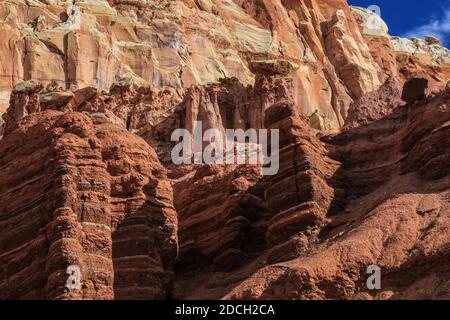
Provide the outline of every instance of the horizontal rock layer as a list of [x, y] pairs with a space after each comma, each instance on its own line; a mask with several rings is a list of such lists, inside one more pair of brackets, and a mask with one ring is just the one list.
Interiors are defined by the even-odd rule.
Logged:
[[[0, 190], [0, 299], [90, 299], [133, 298], [162, 299], [171, 295], [171, 284], [173, 280], [172, 266], [177, 254], [177, 218], [172, 203], [172, 189], [154, 151], [140, 138], [113, 124], [103, 114], [64, 113], [53, 109], [28, 115], [17, 123], [13, 130], [8, 130], [0, 143], [0, 165], [1, 169]], [[65, 285], [68, 278], [67, 268], [73, 264], [81, 269], [81, 286], [77, 289], [70, 289]], [[36, 93], [21, 93], [20, 98], [31, 102]], [[20, 101], [12, 101], [11, 109], [18, 105]]]

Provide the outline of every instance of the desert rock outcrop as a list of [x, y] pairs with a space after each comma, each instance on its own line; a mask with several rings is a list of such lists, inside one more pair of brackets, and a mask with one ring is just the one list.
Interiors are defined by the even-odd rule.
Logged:
[[[8, 0], [0, 2], [0, 111], [3, 120], [0, 124], [0, 299], [450, 299], [450, 111], [449, 52], [436, 38], [406, 39], [390, 36], [387, 26], [378, 15], [363, 8], [351, 8], [345, 0], [242, 0], [110, 1]], [[203, 129], [279, 130], [279, 165], [275, 175], [262, 175], [262, 164], [173, 164], [171, 133], [176, 129], [186, 129], [192, 134], [201, 120]], [[371, 291], [366, 287], [366, 269], [377, 264], [383, 273], [383, 289]], [[66, 283], [73, 270], [80, 270], [80, 285], [74, 288]]]
[[[0, 299], [91, 299], [134, 298], [161, 299], [170, 297], [173, 280], [172, 266], [177, 255], [177, 218], [172, 203], [172, 190], [164, 168], [160, 165], [155, 152], [140, 138], [113, 124], [103, 114], [86, 114], [49, 110], [41, 112], [36, 104], [34, 110], [23, 119], [7, 118], [7, 130], [0, 144], [0, 162], [1, 166], [0, 193], [1, 197], [0, 208]], [[83, 286], [75, 290], [68, 290], [66, 286], [67, 268], [72, 265], [80, 267]], [[10, 110], [26, 102], [28, 111], [31, 98], [23, 93], [18, 93], [21, 97], [13, 96]]]
[[419, 44], [421, 54], [414, 66], [406, 65], [406, 57], [415, 56], [415, 46], [407, 40], [389, 38], [385, 31], [374, 34], [364, 29], [364, 21], [374, 16], [361, 9], [350, 9], [345, 0], [327, 1], [200, 1], [181, 0], [173, 1], [86, 1], [82, 0], [60, 1], [39, 1], [7, 0], [0, 3], [0, 16], [2, 44], [0, 48], [0, 113], [6, 110], [10, 93], [16, 84], [24, 80], [39, 80], [45, 86], [54, 80], [65, 89], [91, 87], [106, 89], [123, 76], [131, 76], [161, 90], [171, 89], [181, 94], [192, 85], [205, 85], [226, 77], [236, 77], [243, 85], [254, 84], [252, 69], [255, 60], [286, 59], [298, 67], [290, 70], [295, 82], [295, 98], [302, 113], [307, 117], [318, 111], [326, 123], [326, 128], [335, 132], [344, 125], [348, 108], [353, 100], [368, 92], [375, 91], [387, 78], [412, 69], [431, 75], [440, 83], [449, 75], [448, 52], [435, 41], [425, 40]]

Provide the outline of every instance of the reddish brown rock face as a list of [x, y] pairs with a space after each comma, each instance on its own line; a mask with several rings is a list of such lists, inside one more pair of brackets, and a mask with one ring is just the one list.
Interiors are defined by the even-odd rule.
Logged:
[[[3, 266], [0, 290], [1, 298], [84, 299], [245, 298], [333, 298], [416, 298], [446, 296], [448, 245], [448, 223], [449, 157], [447, 145], [449, 115], [448, 94], [444, 91], [410, 105], [393, 106], [400, 93], [391, 86], [367, 96], [366, 103], [384, 103], [392, 107], [380, 109], [380, 113], [365, 115], [365, 109], [359, 109], [354, 126], [339, 134], [319, 139], [305, 117], [298, 113], [292, 94], [294, 82], [281, 76], [260, 76], [255, 88], [246, 88], [231, 80], [192, 92], [179, 108], [174, 121], [184, 125], [190, 122], [177, 120], [183, 113], [186, 120], [207, 111], [220, 113], [223, 129], [239, 127], [241, 123], [261, 123], [264, 128], [280, 130], [280, 169], [275, 176], [262, 177], [257, 166], [170, 166], [175, 195], [155, 152], [139, 137], [126, 131], [124, 122], [119, 121], [122, 104], [109, 102], [97, 95], [80, 104], [79, 109], [102, 102], [105, 108], [83, 113], [70, 111], [43, 110], [39, 100], [32, 99], [34, 91], [25, 91], [13, 97], [8, 115], [22, 105], [30, 112], [20, 117], [7, 117], [7, 130], [0, 144], [3, 166], [0, 192], [2, 196], [0, 254]], [[383, 291], [371, 292], [365, 286], [365, 266], [378, 264], [385, 274]], [[76, 290], [66, 288], [67, 266], [78, 265], [81, 271], [81, 288]], [[138, 92], [128, 91], [130, 97], [140, 97]], [[258, 117], [248, 119], [250, 109]], [[238, 109], [244, 117], [233, 118]], [[28, 101], [35, 101], [33, 114]]]
[[[75, 1], [76, 6], [62, 17], [67, 8], [59, 1], [34, 1], [32, 8], [25, 2], [12, 0], [0, 5], [1, 30], [0, 57], [0, 222], [0, 299], [450, 299], [450, 148], [450, 117], [449, 52], [436, 39], [412, 40], [390, 37], [385, 26], [375, 32], [364, 25], [373, 13], [361, 8], [350, 8], [345, 0], [322, 1], [266, 0], [201, 1], [177, 0], [144, 6], [140, 1]], [[279, 167], [275, 174], [263, 176], [260, 165], [229, 165], [217, 164], [175, 165], [171, 158], [171, 134], [176, 128], [194, 132], [195, 121], [201, 121], [204, 129], [279, 130]], [[368, 266], [377, 265], [382, 271], [382, 289], [370, 290], [366, 285]], [[80, 283], [67, 282], [76, 274]]]
[[[408, 107], [400, 99], [402, 88], [398, 82], [390, 79], [383, 89], [365, 97], [367, 109], [358, 109], [363, 125], [356, 120], [354, 128], [337, 135], [325, 137], [320, 141], [309, 127], [307, 120], [298, 115], [289, 95], [277, 96], [267, 108], [264, 117], [265, 127], [281, 129], [280, 169], [278, 175], [249, 181], [246, 173], [237, 169], [231, 174], [218, 168], [197, 170], [195, 174], [177, 184], [176, 190], [180, 188], [178, 209], [183, 255], [176, 270], [179, 286], [187, 289], [179, 295], [184, 298], [305, 299], [402, 299], [443, 298], [448, 297], [447, 281], [448, 233], [436, 238], [440, 231], [448, 229], [449, 154], [445, 145], [449, 120], [448, 97], [444, 92]], [[370, 291], [366, 285], [366, 268], [373, 264], [380, 266], [384, 275], [386, 287], [379, 291]], [[291, 87], [284, 79], [264, 78], [267, 97]], [[215, 189], [217, 185], [226, 186], [236, 179], [236, 174], [240, 174], [245, 187], [229, 194], [228, 188]], [[256, 238], [256, 225], [266, 237], [249, 253], [250, 235]], [[260, 213], [250, 219], [247, 215], [256, 210]], [[241, 209], [229, 210], [231, 203]], [[223, 255], [231, 265], [223, 265]], [[424, 119], [428, 125], [419, 124]], [[277, 84], [270, 90], [270, 83]], [[415, 276], [413, 270], [420, 270]]]
[[[170, 271], [177, 254], [177, 217], [172, 205], [172, 190], [164, 169], [159, 163], [156, 154], [141, 139], [110, 123], [101, 115], [87, 116], [80, 113], [64, 113], [56, 111], [48, 111], [30, 115], [0, 141], [0, 150], [2, 167], [0, 188], [1, 200], [0, 208], [1, 216], [0, 263], [1, 267], [0, 297], [4, 299], [92, 299], [133, 298], [162, 299], [169, 296], [173, 275]], [[69, 290], [65, 286], [68, 275], [66, 271], [69, 265], [77, 265], [81, 270], [82, 285], [79, 289]], [[11, 159], [21, 159], [17, 163]]]
[[350, 107], [348, 115], [344, 129], [365, 125], [376, 120], [379, 120], [388, 115], [396, 108], [404, 104], [402, 100], [403, 88], [401, 81], [395, 78], [389, 78], [379, 89], [363, 96], [355, 101]]
[[412, 104], [425, 98], [426, 96], [426, 91], [428, 87], [428, 80], [423, 78], [414, 78], [409, 80], [405, 83], [405, 84], [403, 88], [402, 95], [402, 99], [407, 102], [411, 104]]

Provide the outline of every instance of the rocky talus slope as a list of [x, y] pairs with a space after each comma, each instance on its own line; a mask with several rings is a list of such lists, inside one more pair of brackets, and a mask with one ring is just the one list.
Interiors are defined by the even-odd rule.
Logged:
[[[178, 0], [174, 1], [6, 0], [0, 2], [0, 107], [3, 122], [0, 126], [0, 299], [450, 299], [450, 53], [434, 38], [408, 40], [390, 36], [385, 22], [366, 9], [349, 7], [345, 0]], [[259, 165], [174, 165], [170, 157], [172, 132], [181, 127], [193, 132], [196, 120], [203, 122], [203, 129], [278, 129], [280, 133], [279, 170], [275, 175], [263, 176]], [[382, 289], [370, 291], [366, 284], [368, 265], [381, 267]], [[80, 287], [67, 286], [68, 266], [80, 267]], [[379, 19], [376, 29], [366, 27], [369, 19]]]

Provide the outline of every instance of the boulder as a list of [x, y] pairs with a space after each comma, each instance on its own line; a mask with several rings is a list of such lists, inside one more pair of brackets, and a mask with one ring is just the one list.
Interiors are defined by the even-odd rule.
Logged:
[[74, 97], [74, 93], [70, 91], [63, 91], [61, 92], [50, 92], [42, 94], [40, 98], [41, 109], [43, 110], [50, 109], [58, 110], [65, 107], [72, 101]]
[[433, 36], [425, 36], [425, 39], [424, 37], [425, 42], [429, 45], [435, 45], [440, 46], [442, 45], [441, 41], [437, 38]]
[[404, 84], [402, 94], [402, 99], [408, 103], [413, 103], [420, 100], [424, 99], [426, 95], [426, 90], [428, 87], [429, 80], [422, 78], [414, 78], [409, 80]]
[[36, 80], [27, 80], [29, 81], [24, 81], [17, 84], [13, 89], [13, 93], [16, 94], [22, 93], [25, 94], [30, 94], [37, 93], [43, 90], [44, 87], [43, 87], [42, 83]]
[[271, 75], [277, 75], [286, 76], [295, 71], [299, 69], [298, 65], [288, 60], [278, 59], [272, 60], [258, 60], [250, 62], [250, 68], [253, 73], [258, 74], [262, 74], [270, 76]]

